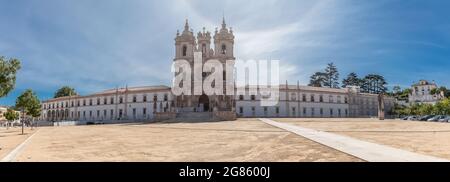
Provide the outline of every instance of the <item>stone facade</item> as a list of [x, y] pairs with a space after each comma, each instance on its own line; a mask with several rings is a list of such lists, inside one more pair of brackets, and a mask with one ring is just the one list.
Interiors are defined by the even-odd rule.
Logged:
[[421, 103], [434, 104], [445, 97], [441, 92], [435, 94], [431, 94], [431, 90], [433, 89], [437, 89], [438, 87], [434, 82], [430, 82], [425, 80], [420, 80], [419, 82], [412, 85], [411, 88], [412, 91], [409, 95], [408, 100], [410, 104], [417, 103]]
[[[253, 93], [237, 94], [232, 96], [226, 95], [222, 96], [212, 95], [185, 95], [177, 96], [173, 95], [170, 87], [164, 86], [155, 86], [116, 88], [84, 96], [74, 96], [51, 99], [42, 102], [42, 111], [41, 120], [54, 121], [97, 121], [114, 123], [118, 121], [153, 121], [169, 119], [180, 116], [192, 116], [196, 113], [204, 113], [202, 115], [210, 116], [218, 120], [233, 120], [237, 117], [376, 117], [378, 113], [378, 95], [361, 93], [357, 87], [337, 89], [292, 85], [286, 84], [280, 86], [278, 105], [265, 107], [260, 104], [261, 96]], [[194, 52], [202, 51], [201, 66], [210, 59], [217, 59], [224, 66], [226, 60], [235, 60], [234, 53], [234, 37], [232, 29], [227, 27], [224, 19], [220, 30], [216, 30], [213, 37], [204, 28], [195, 38], [187, 20], [182, 33], [177, 32], [175, 40], [175, 56], [173, 61], [186, 60], [194, 68]], [[384, 107], [388, 116], [394, 105], [394, 98], [384, 97]], [[202, 80], [211, 73], [202, 71], [201, 76]], [[227, 82], [235, 82], [227, 79], [224, 75], [224, 89]], [[214, 41], [214, 49], [210, 46], [212, 37]], [[193, 86], [195, 74], [191, 73]]]
[[[203, 31], [197, 33], [197, 37], [194, 37], [194, 33], [190, 30], [188, 21], [186, 20], [185, 26], [182, 33], [177, 32], [175, 40], [175, 56], [174, 61], [185, 60], [189, 62], [191, 68], [194, 68], [194, 52], [202, 52], [201, 65], [195, 65], [203, 68], [203, 64], [209, 60], [218, 60], [225, 69], [227, 59], [228, 60], [235, 60], [234, 53], [234, 37], [232, 29], [227, 27], [224, 18], [220, 30], [216, 30], [213, 37], [214, 41], [214, 50], [211, 46], [211, 33], [203, 28]], [[233, 107], [233, 100], [232, 96], [225, 95], [221, 96], [213, 95], [207, 95], [204, 93], [197, 95], [183, 95], [175, 97], [175, 106], [177, 112], [201, 112], [222, 111], [231, 111]], [[191, 75], [191, 92], [194, 93], [194, 85], [202, 83], [196, 83], [195, 74], [199, 74], [192, 70]], [[207, 76], [211, 74], [210, 72], [202, 71], [200, 76], [203, 81]], [[223, 88], [226, 89], [226, 84], [229, 80], [224, 76]], [[226, 76], [226, 71], [222, 74]]]

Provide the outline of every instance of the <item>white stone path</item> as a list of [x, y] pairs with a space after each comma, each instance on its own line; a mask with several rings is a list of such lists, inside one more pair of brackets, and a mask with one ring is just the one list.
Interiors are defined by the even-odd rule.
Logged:
[[370, 142], [364, 141], [349, 137], [331, 133], [301, 127], [290, 124], [278, 122], [268, 119], [260, 118], [261, 121], [270, 125], [283, 129], [314, 141], [324, 145], [348, 154], [369, 162], [450, 162], [449, 160], [447, 160], [431, 156], [424, 155], [395, 148]]
[[2, 159], [1, 158], [0, 162], [13, 162], [15, 159], [22, 151], [29, 142], [34, 135], [39, 132], [39, 129], [37, 129], [37, 131], [30, 136], [23, 142], [19, 145], [7, 155]]

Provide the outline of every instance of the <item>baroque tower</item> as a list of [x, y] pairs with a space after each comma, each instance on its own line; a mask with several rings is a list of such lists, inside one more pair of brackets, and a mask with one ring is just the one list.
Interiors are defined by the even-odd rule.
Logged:
[[[205, 28], [197, 33], [197, 37], [194, 37], [193, 31], [190, 29], [188, 20], [187, 19], [183, 31], [181, 34], [177, 31], [175, 42], [175, 56], [174, 61], [183, 59], [189, 62], [192, 68], [194, 68], [194, 52], [202, 52], [201, 68], [204, 63], [212, 59], [217, 60], [221, 63], [224, 70], [223, 73], [223, 95], [207, 95], [204, 93], [201, 95], [194, 95], [194, 89], [191, 88], [192, 95], [186, 95], [176, 96], [175, 102], [176, 112], [202, 112], [225, 111], [234, 111], [234, 103], [233, 96], [229, 95], [226, 95], [226, 82], [232, 82], [233, 85], [235, 80], [226, 80], [226, 62], [231, 60], [234, 68], [234, 39], [233, 30], [226, 25], [225, 18], [223, 18], [220, 30], [216, 28], [213, 38], [210, 32]], [[203, 80], [212, 73], [202, 71], [201, 75]], [[194, 85], [194, 70], [191, 74], [192, 88]], [[214, 49], [211, 48], [211, 39], [214, 38]]]

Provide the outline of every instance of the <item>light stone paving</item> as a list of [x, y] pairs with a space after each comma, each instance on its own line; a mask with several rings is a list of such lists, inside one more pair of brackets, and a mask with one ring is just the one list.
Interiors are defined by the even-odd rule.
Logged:
[[356, 139], [349, 137], [331, 133], [327, 132], [319, 131], [311, 129], [284, 123], [277, 122], [269, 119], [264, 118], [260, 118], [261, 121], [268, 124], [291, 132], [332, 148], [356, 157], [369, 162], [450, 162], [450, 161], [443, 159], [431, 156], [424, 155], [399, 149], [387, 146], [369, 142]]
[[0, 162], [11, 162], [15, 160], [16, 156], [18, 156], [29, 142], [35, 134], [39, 132], [39, 129], [37, 129], [37, 131], [30, 136], [23, 142], [19, 145], [7, 155], [2, 159], [1, 158]]

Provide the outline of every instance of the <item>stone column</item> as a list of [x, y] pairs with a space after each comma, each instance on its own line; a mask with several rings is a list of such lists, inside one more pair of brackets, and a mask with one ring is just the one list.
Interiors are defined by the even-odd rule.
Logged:
[[378, 95], [378, 114], [379, 120], [383, 120], [385, 119], [385, 115], [384, 100], [384, 96], [382, 93]]

